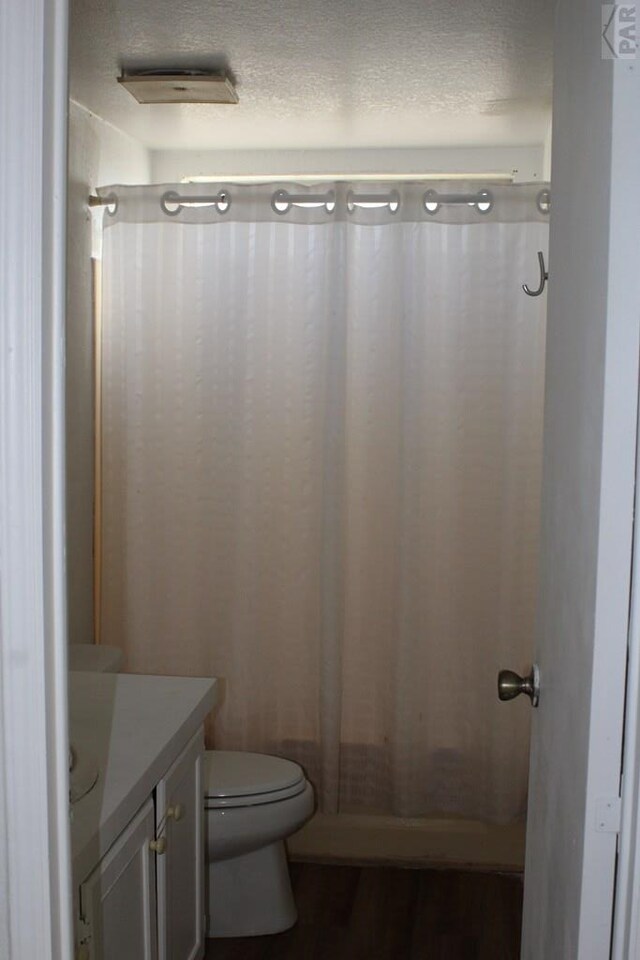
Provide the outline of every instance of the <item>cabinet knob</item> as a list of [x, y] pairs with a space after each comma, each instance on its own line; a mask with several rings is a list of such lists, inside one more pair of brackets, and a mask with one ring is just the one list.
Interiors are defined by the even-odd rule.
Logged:
[[176, 822], [182, 819], [184, 815], [184, 808], [182, 804], [177, 804], [174, 806], [170, 806], [167, 811], [167, 818], [173, 819]]
[[166, 838], [163, 837], [150, 841], [149, 846], [152, 851], [159, 855], [165, 854], [166, 848]]

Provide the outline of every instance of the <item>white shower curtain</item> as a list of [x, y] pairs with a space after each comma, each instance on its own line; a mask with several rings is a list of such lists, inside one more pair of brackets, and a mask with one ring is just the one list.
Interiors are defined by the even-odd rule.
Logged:
[[499, 667], [524, 667], [531, 658], [536, 578], [544, 349], [544, 298], [527, 298], [520, 283], [536, 281], [536, 250], [546, 248], [548, 227], [531, 188], [501, 187], [488, 217], [471, 207], [412, 217], [363, 206], [354, 219], [340, 210], [341, 186], [335, 210], [291, 206], [292, 218], [274, 212], [262, 188], [230, 187], [231, 208], [184, 207], [164, 213], [152, 188], [116, 188], [119, 206], [106, 216], [103, 261], [103, 437], [102, 640], [122, 646], [131, 672], [224, 677], [224, 699], [209, 734], [215, 746], [281, 753], [304, 764], [325, 811], [392, 812], [402, 816], [450, 814], [507, 822], [525, 814], [529, 704], [499, 705], [495, 690]]

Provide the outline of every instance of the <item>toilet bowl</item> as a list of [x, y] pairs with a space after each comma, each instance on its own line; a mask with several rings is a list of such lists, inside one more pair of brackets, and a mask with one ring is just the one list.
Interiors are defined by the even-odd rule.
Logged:
[[246, 752], [208, 751], [205, 755], [204, 791], [205, 802], [207, 938], [240, 937], [277, 933], [293, 925], [297, 917], [290, 881], [284, 840], [307, 822], [314, 810], [313, 790], [303, 771], [296, 763], [276, 757]]

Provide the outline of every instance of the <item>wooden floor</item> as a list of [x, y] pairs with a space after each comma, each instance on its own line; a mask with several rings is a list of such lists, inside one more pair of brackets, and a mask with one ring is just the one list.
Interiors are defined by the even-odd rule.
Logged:
[[375, 867], [332, 866], [294, 863], [290, 868], [299, 914], [298, 925], [285, 933], [267, 937], [207, 941], [206, 960], [374, 960], [519, 960], [522, 901], [522, 882], [519, 877], [471, 872], [437, 871]]

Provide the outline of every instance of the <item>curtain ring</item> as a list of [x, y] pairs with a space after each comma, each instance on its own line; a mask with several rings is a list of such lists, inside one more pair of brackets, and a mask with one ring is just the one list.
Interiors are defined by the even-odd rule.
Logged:
[[[164, 213], [168, 216], [175, 217], [181, 212], [180, 199], [179, 194], [174, 191], [166, 191], [160, 199], [160, 205]], [[172, 203], [176, 204], [176, 210], [171, 210], [167, 207], [167, 203]]]

